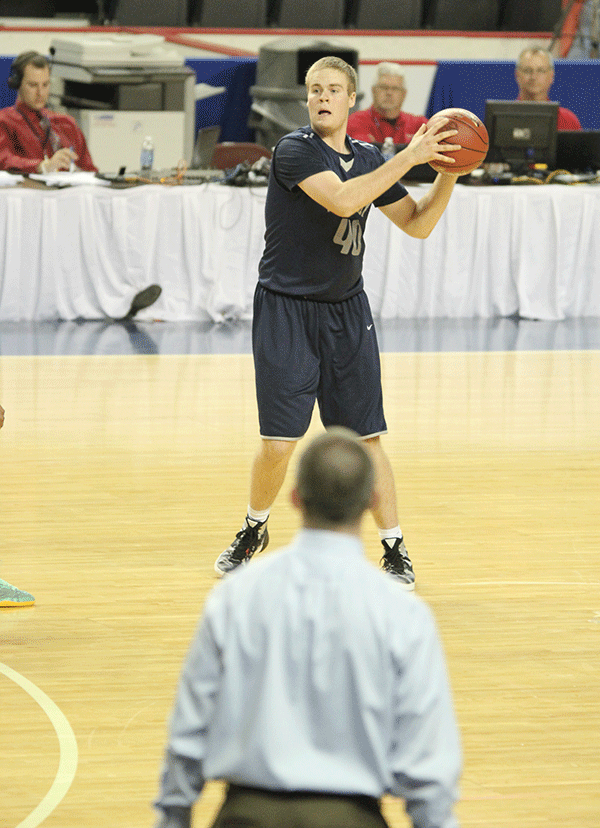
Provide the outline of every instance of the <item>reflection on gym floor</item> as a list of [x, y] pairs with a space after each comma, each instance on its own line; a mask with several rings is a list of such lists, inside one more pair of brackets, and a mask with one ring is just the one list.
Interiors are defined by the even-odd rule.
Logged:
[[[155, 322], [98, 320], [86, 321], [0, 322], [0, 356], [171, 354], [242, 354], [251, 352], [251, 321], [234, 321], [217, 324], [210, 322]], [[381, 351], [401, 353], [416, 352], [533, 351], [541, 350], [600, 350], [600, 319], [595, 317], [572, 318], [559, 321], [539, 321], [510, 317], [487, 319], [375, 319]]]

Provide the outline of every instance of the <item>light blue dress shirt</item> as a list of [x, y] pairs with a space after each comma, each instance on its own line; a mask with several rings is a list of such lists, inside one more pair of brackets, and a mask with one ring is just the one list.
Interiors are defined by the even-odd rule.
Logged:
[[158, 825], [167, 828], [189, 825], [190, 809], [207, 779], [222, 779], [240, 785], [276, 790], [360, 794], [378, 798], [386, 792], [403, 798], [415, 828], [457, 828], [453, 810], [461, 767], [461, 751], [442, 648], [431, 611], [420, 599], [406, 592], [391, 578], [366, 560], [359, 538], [336, 532], [303, 529], [289, 547], [256, 560], [226, 577], [210, 594], [181, 675], [172, 718], [157, 807], [163, 812]]

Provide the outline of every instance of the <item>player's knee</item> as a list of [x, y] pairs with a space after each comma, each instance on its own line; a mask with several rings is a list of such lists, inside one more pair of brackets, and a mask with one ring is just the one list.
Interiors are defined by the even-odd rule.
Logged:
[[267, 458], [270, 462], [275, 464], [289, 460], [296, 446], [296, 441], [291, 441], [271, 440], [263, 439], [261, 449], [263, 456]]

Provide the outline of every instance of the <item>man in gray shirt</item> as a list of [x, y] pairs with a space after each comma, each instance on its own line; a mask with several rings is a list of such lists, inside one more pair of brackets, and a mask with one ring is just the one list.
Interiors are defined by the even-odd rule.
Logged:
[[313, 440], [300, 459], [292, 501], [302, 514], [302, 528], [291, 545], [225, 577], [209, 596], [179, 681], [156, 808], [160, 813], [156, 828], [189, 828], [192, 806], [208, 778], [228, 781], [228, 793], [213, 828], [242, 825], [248, 828], [332, 828], [386, 828], [378, 800], [385, 792], [403, 798], [414, 828], [458, 828], [453, 809], [461, 767], [461, 750], [442, 649], [431, 611], [424, 603], [366, 560], [360, 539], [361, 517], [373, 503], [373, 465], [368, 451], [353, 432], [335, 427]]

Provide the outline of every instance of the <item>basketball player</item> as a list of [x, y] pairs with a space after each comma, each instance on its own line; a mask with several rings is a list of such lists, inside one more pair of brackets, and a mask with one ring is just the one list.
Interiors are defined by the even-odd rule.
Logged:
[[[352, 67], [337, 57], [324, 57], [310, 67], [306, 79], [310, 124], [282, 138], [274, 150], [267, 196], [265, 244], [254, 301], [253, 344], [261, 442], [252, 467], [249, 507], [242, 529], [215, 563], [216, 572], [224, 575], [247, 561], [268, 544], [267, 520], [296, 444], [308, 428], [316, 399], [324, 426], [346, 426], [361, 436], [372, 453], [377, 474], [378, 505], [372, 510], [383, 546], [382, 568], [395, 576], [405, 589], [414, 590], [414, 574], [399, 525], [393, 472], [379, 439], [387, 430], [383, 412], [378, 345], [362, 277], [365, 223], [372, 203], [397, 226], [416, 239], [428, 237], [448, 204], [457, 176], [450, 173], [439, 174], [431, 187], [417, 203], [398, 181], [413, 165], [448, 159], [440, 154], [440, 144], [456, 133], [455, 129], [437, 132], [448, 120], [439, 120], [428, 129], [422, 125], [406, 148], [386, 163], [378, 148], [347, 137], [348, 114], [356, 99], [357, 75]], [[451, 144], [443, 150], [457, 150], [461, 147]]]
[[[19, 589], [0, 578], [0, 608], [5, 607], [16, 607], [31, 606], [35, 601], [34, 597], [27, 592]], [[0, 404], [0, 428], [3, 428], [5, 412]]]

